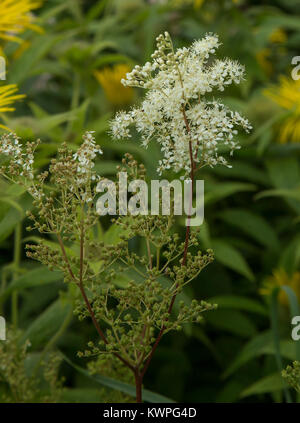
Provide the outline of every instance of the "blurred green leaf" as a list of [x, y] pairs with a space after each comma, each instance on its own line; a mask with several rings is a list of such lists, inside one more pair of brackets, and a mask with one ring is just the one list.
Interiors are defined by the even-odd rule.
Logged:
[[[235, 372], [241, 367], [251, 360], [262, 355], [275, 355], [275, 350], [273, 340], [273, 335], [271, 331], [266, 331], [259, 334], [252, 339], [245, 345], [241, 351], [237, 353], [236, 357], [226, 370], [223, 375], [224, 379], [231, 375]], [[281, 352], [282, 356], [287, 358], [291, 360], [295, 360], [295, 346], [293, 340], [289, 339], [290, 340], [281, 340], [280, 344]]]
[[215, 185], [210, 187], [205, 194], [205, 204], [210, 205], [227, 197], [239, 192], [243, 192], [252, 191], [256, 190], [256, 186], [252, 184], [245, 183], [239, 182], [220, 182]]
[[248, 280], [254, 281], [255, 278], [253, 273], [246, 261], [238, 250], [237, 250], [228, 243], [220, 239], [213, 239], [213, 248], [215, 256], [218, 261], [224, 265], [246, 277]]
[[297, 270], [299, 266], [300, 260], [300, 236], [296, 235], [288, 244], [282, 251], [281, 254], [279, 261], [279, 266], [283, 267], [288, 272], [291, 274]]
[[252, 395], [268, 393], [276, 391], [281, 390], [287, 387], [287, 386], [282, 377], [280, 373], [275, 373], [264, 377], [248, 387], [247, 389], [243, 390], [241, 394], [240, 393], [241, 398], [244, 398]]
[[264, 171], [254, 165], [247, 162], [244, 162], [237, 160], [234, 161], [234, 167], [230, 168], [223, 166], [217, 166], [210, 171], [213, 173], [225, 178], [231, 179], [236, 178], [240, 180], [243, 179], [247, 181], [251, 182], [255, 184], [259, 183], [260, 184], [266, 184], [267, 177]]
[[231, 225], [238, 227], [242, 231], [264, 246], [271, 249], [279, 247], [279, 241], [277, 236], [274, 230], [270, 224], [262, 217], [252, 212], [247, 210], [240, 209], [234, 208], [236, 209], [231, 209], [223, 210], [219, 215], [220, 218]]
[[218, 308], [224, 308], [235, 309], [254, 313], [266, 316], [268, 315], [268, 311], [264, 304], [260, 303], [259, 301], [255, 300], [249, 298], [236, 295], [225, 295], [209, 298], [208, 302], [218, 304]]
[[51, 283], [61, 280], [63, 276], [62, 273], [55, 271], [51, 271], [44, 266], [39, 266], [33, 270], [29, 270], [29, 271], [13, 280], [4, 291], [0, 294], [0, 300], [5, 299], [15, 290], [21, 291], [28, 288], [31, 288]]
[[67, 301], [59, 298], [46, 309], [40, 316], [36, 318], [33, 322], [27, 329], [21, 337], [20, 344], [22, 344], [27, 340], [29, 340], [31, 344], [31, 348], [35, 349], [39, 347], [45, 346], [53, 335], [58, 331], [68, 315], [72, 309], [72, 305]]
[[[6, 213], [0, 222], [0, 241], [6, 239], [14, 230], [17, 224], [21, 222], [23, 219], [27, 210], [31, 210], [32, 206], [32, 201], [29, 195], [24, 195], [19, 199], [18, 206], [14, 204], [6, 211]], [[9, 204], [9, 201], [6, 202]], [[20, 211], [23, 210], [23, 213]]]
[[[276, 189], [275, 192], [273, 189], [272, 195], [283, 195], [286, 199], [287, 203], [300, 215], [300, 202], [299, 193], [300, 175], [300, 171], [299, 160], [295, 157], [282, 157], [279, 159], [271, 159], [266, 162], [267, 169], [271, 180]], [[262, 194], [262, 195], [266, 196], [266, 193]], [[268, 194], [270, 195], [270, 190]]]
[[212, 312], [205, 313], [205, 320], [219, 330], [224, 330], [227, 332], [243, 337], [247, 338], [255, 336], [257, 331], [254, 325], [248, 317], [244, 314], [236, 310], [217, 309]]
[[11, 64], [9, 73], [8, 74], [8, 81], [11, 83], [21, 84], [24, 80], [34, 73], [39, 61], [50, 51], [55, 44], [57, 42], [64, 36], [62, 35], [44, 34], [46, 35], [41, 35], [35, 39], [27, 50], [16, 60]]

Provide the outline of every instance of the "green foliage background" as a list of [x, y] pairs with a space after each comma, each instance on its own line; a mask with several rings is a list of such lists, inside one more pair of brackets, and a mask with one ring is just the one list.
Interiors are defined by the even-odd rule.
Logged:
[[[95, 167], [101, 175], [112, 175], [123, 153], [128, 151], [145, 164], [150, 175], [157, 179], [156, 166], [161, 153], [153, 141], [148, 150], [144, 150], [137, 139], [119, 142], [111, 140], [107, 132], [108, 123], [117, 109], [107, 100], [92, 72], [118, 63], [141, 64], [150, 58], [157, 34], [166, 30], [170, 33], [177, 47], [186, 45], [210, 31], [219, 34], [222, 45], [218, 54], [236, 59], [246, 66], [247, 79], [240, 87], [230, 88], [222, 97], [223, 102], [242, 112], [254, 125], [252, 134], [241, 139], [242, 148], [234, 154], [232, 170], [222, 167], [202, 170], [205, 181], [205, 222], [200, 231], [202, 248], [214, 248], [216, 259], [188, 289], [186, 295], [219, 304], [218, 310], [207, 313], [204, 325], [187, 327], [184, 331], [166, 336], [157, 351], [145, 380], [145, 386], [152, 391], [144, 397], [150, 401], [161, 401], [153, 392], [180, 402], [268, 402], [297, 401], [295, 394], [286, 389], [279, 370], [292, 360], [300, 359], [299, 345], [291, 339], [290, 315], [299, 315], [299, 291], [293, 287], [284, 288], [291, 303], [284, 304], [280, 299], [279, 287], [270, 290], [270, 295], [262, 297], [259, 291], [264, 281], [276, 269], [283, 268], [289, 276], [299, 270], [300, 252], [299, 218], [300, 214], [300, 143], [278, 144], [278, 131], [286, 112], [265, 96], [262, 92], [282, 74], [290, 78], [291, 58], [300, 54], [300, 3], [296, 0], [255, 1], [205, 0], [199, 9], [190, 2], [180, 6], [178, 1], [162, 5], [139, 0], [84, 0], [47, 0], [37, 12], [39, 25], [44, 29], [43, 34], [28, 31], [22, 35], [31, 44], [22, 54], [13, 59], [17, 45], [8, 42], [5, 49], [8, 59], [8, 83], [18, 83], [20, 92], [27, 96], [13, 115], [5, 115], [5, 124], [26, 139], [42, 138], [38, 154], [38, 167], [47, 166], [63, 139], [75, 149], [85, 130], [94, 130], [104, 154]], [[26, 233], [25, 210], [31, 207], [31, 201], [21, 189], [0, 181], [1, 313], [10, 323], [13, 317], [11, 303], [18, 290], [18, 326], [23, 332], [23, 340], [30, 338], [31, 346], [28, 353], [31, 358], [55, 346], [77, 366], [86, 367], [86, 362], [76, 359], [76, 354], [95, 334], [90, 322], [79, 323], [72, 315], [72, 294], [62, 282], [60, 273], [53, 273], [25, 258], [24, 245], [34, 235]], [[96, 402], [123, 400], [110, 388], [117, 388], [130, 395], [132, 389], [111, 370], [91, 379], [84, 370], [74, 368], [65, 359], [59, 367], [67, 388], [61, 396], [61, 401]], [[288, 35], [283, 44], [272, 43], [269, 36], [280, 28]], [[257, 56], [264, 48], [269, 50], [269, 70], [261, 66]], [[109, 241], [116, 234], [108, 230], [108, 222], [104, 220], [101, 235]], [[184, 220], [178, 222], [178, 230], [184, 234]], [[172, 179], [174, 175], [164, 175]]]

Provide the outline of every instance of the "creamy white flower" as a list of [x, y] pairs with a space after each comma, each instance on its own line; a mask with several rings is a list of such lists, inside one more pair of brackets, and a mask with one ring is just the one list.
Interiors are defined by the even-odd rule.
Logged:
[[97, 154], [103, 154], [101, 147], [97, 146], [95, 138], [93, 135], [94, 131], [90, 131], [85, 133], [83, 137], [83, 142], [77, 152], [73, 155], [73, 159], [78, 162], [77, 173], [78, 174], [77, 183], [80, 185], [84, 184], [90, 176], [90, 172], [91, 172], [94, 166], [94, 160]]
[[5, 133], [1, 138], [0, 153], [11, 157], [12, 161], [17, 165], [20, 170], [20, 176], [23, 176], [29, 179], [33, 179], [34, 175], [33, 167], [34, 163], [34, 157], [32, 152], [28, 153], [26, 145], [22, 145], [20, 142], [20, 138], [14, 133]]
[[239, 146], [234, 139], [237, 134], [236, 127], [241, 126], [247, 133], [251, 128], [249, 122], [237, 113], [229, 110], [220, 102], [208, 100], [204, 97], [215, 91], [222, 91], [232, 83], [239, 84], [244, 77], [244, 67], [237, 62], [228, 59], [209, 62], [210, 56], [214, 54], [220, 44], [217, 35], [207, 34], [203, 39], [195, 41], [189, 48], [184, 47], [174, 51], [171, 39], [167, 32], [157, 38], [157, 49], [152, 55], [152, 63], [148, 62], [143, 66], [136, 66], [126, 77], [122, 82], [125, 86], [145, 88], [147, 92], [145, 98], [140, 107], [133, 108], [130, 112], [118, 112], [115, 118], [111, 123], [111, 131], [114, 137], [118, 139], [130, 137], [130, 126], [134, 125], [142, 138], [142, 143], [146, 148], [152, 137], [160, 144], [164, 157], [159, 164], [159, 172], [171, 168], [178, 170], [183, 169], [188, 172], [191, 168], [190, 149], [191, 144], [194, 162], [200, 166], [208, 165], [213, 166], [219, 164], [228, 165], [224, 157], [218, 155], [218, 148], [221, 144], [227, 146], [231, 152]]

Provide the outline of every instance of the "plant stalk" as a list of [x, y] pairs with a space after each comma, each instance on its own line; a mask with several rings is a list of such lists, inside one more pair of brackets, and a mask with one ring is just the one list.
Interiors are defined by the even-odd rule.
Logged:
[[136, 402], [138, 403], [142, 403], [142, 383], [143, 377], [139, 371], [137, 369], [134, 374], [135, 374], [136, 392]]
[[[18, 223], [16, 226], [14, 234], [14, 251], [13, 268], [14, 266], [13, 280], [17, 278], [19, 270], [20, 265], [21, 251], [21, 247], [22, 227], [22, 223]], [[12, 323], [14, 328], [18, 328], [18, 291], [14, 290], [12, 294]]]
[[[195, 164], [193, 156], [192, 147], [192, 142], [190, 139], [189, 144], [189, 150], [191, 169], [190, 174], [192, 186], [191, 184], [191, 190], [190, 211], [188, 217], [188, 224], [186, 228], [185, 242], [184, 247], [184, 251], [183, 255], [182, 266], [186, 266], [188, 247], [189, 243], [190, 225], [189, 225], [191, 217], [192, 200], [192, 196], [194, 184], [194, 178]], [[163, 325], [153, 346], [149, 356], [143, 369], [141, 373], [141, 378], [143, 378], [149, 366], [155, 352], [161, 339], [166, 327], [167, 326]], [[170, 315], [172, 311], [175, 300], [177, 295], [177, 292], [178, 284], [175, 289], [175, 292], [171, 300], [170, 305], [168, 309], [168, 315]], [[189, 123], [184, 109], [183, 107], [182, 111], [187, 133], [190, 134], [190, 128]]]

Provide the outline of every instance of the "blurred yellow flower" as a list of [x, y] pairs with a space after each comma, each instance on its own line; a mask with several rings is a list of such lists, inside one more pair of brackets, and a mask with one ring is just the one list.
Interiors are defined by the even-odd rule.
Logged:
[[286, 32], [282, 29], [280, 28], [278, 28], [272, 32], [269, 37], [269, 41], [273, 43], [279, 43], [281, 44], [286, 42], [287, 40], [287, 36]]
[[107, 67], [103, 69], [95, 71], [94, 75], [102, 87], [108, 100], [112, 105], [116, 106], [120, 106], [128, 104], [132, 101], [134, 94], [133, 88], [124, 87], [121, 83], [121, 79], [125, 78], [127, 73], [131, 71], [130, 67], [125, 64], [119, 64], [112, 67]]
[[283, 108], [291, 112], [290, 116], [286, 118], [281, 127], [279, 135], [279, 140], [281, 143], [294, 142], [300, 142], [300, 80], [295, 80], [282, 76], [281, 76], [279, 80], [279, 86], [275, 86], [271, 88], [264, 91], [265, 95], [270, 98], [276, 103]]
[[195, 8], [200, 8], [204, 2], [206, 0], [194, 0], [194, 4]]
[[[263, 286], [260, 290], [260, 294], [265, 295], [270, 295], [275, 287], [281, 287], [285, 285], [290, 287], [294, 291], [297, 297], [300, 302], [300, 272], [294, 272], [290, 277], [284, 269], [278, 269], [273, 272], [273, 275], [267, 278], [264, 282]], [[286, 293], [281, 289], [278, 296], [279, 303], [287, 307], [289, 305], [289, 301]]]
[[[10, 85], [6, 85], [0, 86], [0, 113], [9, 112], [14, 111], [13, 103], [17, 100], [19, 100], [25, 97], [25, 95], [15, 93], [19, 90], [16, 84], [8, 84]], [[4, 129], [8, 129], [8, 128], [0, 124], [0, 127]]]
[[[270, 47], [266, 47], [259, 50], [256, 54], [256, 59], [261, 68], [262, 68], [267, 75], [271, 75], [273, 71], [272, 58], [271, 60], [272, 52], [272, 51]], [[278, 28], [272, 32], [269, 37], [269, 43], [274, 44], [283, 44], [286, 42], [287, 38], [286, 32], [282, 29]], [[279, 54], [283, 55], [283, 51], [281, 47], [281, 50], [277, 50], [277, 55]]]
[[268, 48], [263, 48], [256, 53], [256, 59], [261, 68], [264, 70], [267, 75], [273, 74], [272, 73], [273, 69], [272, 62], [269, 60], [271, 55], [271, 50]]
[[27, 29], [40, 30], [40, 28], [32, 23], [33, 19], [31, 12], [37, 8], [41, 5], [41, 1], [37, 0], [1, 0], [0, 9], [0, 39], [11, 41], [22, 42], [22, 40], [16, 35], [21, 33]]

